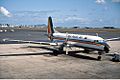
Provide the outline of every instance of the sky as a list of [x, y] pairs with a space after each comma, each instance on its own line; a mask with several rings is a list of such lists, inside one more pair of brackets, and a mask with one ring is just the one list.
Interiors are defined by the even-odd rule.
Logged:
[[0, 0], [0, 6], [5, 7], [12, 15], [11, 17], [7, 17], [1, 14], [0, 15], [0, 24], [10, 24], [27, 25], [31, 25], [46, 24], [47, 26], [47, 19], [50, 15], [53, 19], [54, 26], [71, 27], [75, 26], [86, 27], [99, 27], [110, 26], [119, 27], [120, 29], [120, 0]]

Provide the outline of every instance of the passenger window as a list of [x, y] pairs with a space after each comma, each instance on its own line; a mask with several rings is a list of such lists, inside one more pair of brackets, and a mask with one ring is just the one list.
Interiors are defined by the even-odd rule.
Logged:
[[94, 40], [94, 42], [100, 42], [98, 40]]
[[87, 37], [83, 38], [86, 39], [87, 39]]
[[83, 37], [78, 37], [81, 38]]

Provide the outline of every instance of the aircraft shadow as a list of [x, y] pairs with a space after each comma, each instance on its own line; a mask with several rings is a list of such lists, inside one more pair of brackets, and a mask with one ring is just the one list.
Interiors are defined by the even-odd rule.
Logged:
[[[86, 53], [82, 50], [78, 50], [80, 51], [69, 51], [69, 54], [67, 55], [74, 57], [83, 59], [94, 60], [98, 60], [98, 59], [90, 56], [79, 54], [75, 54], [78, 53]], [[37, 47], [36, 46], [32, 47], [34, 46], [30, 46], [28, 47], [35, 48], [39, 48], [46, 49], [52, 51], [56, 51], [56, 49], [45, 47], [41, 46]], [[67, 52], [64, 51], [60, 53], [57, 54], [65, 54]]]
[[114, 56], [114, 52], [113, 54], [106, 54], [106, 56]]
[[69, 54], [67, 55], [74, 57], [82, 59], [91, 60], [96, 60], [98, 59], [90, 56], [79, 54], [74, 54], [74, 52], [69, 52]]
[[0, 55], [1, 56], [25, 56], [36, 55], [40, 55], [49, 54], [53, 54], [49, 52], [42, 53], [38, 53], [32, 52], [34, 53], [26, 53], [14, 54], [4, 54]]
[[[40, 52], [40, 53], [35, 53], [34, 51], [33, 53], [20, 53], [20, 54], [18, 54], [16, 53], [16, 54], [2, 54], [2, 55], [0, 55], [0, 56], [31, 56], [31, 55], [45, 55], [45, 54], [53, 55], [54, 54], [54, 52]], [[84, 51], [69, 51], [69, 53], [68, 56], [76, 57], [76, 58], [87, 59], [87, 60], [98, 60], [97, 59], [90, 56], [87, 56], [88, 55], [76, 54], [76, 53], [79, 53]], [[28, 46], [29, 48], [42, 48], [42, 49], [46, 49], [51, 51], [58, 51], [56, 49], [50, 48], [43, 46], [36, 47], [36, 46]], [[59, 52], [57, 53], [59, 56], [60, 54], [65, 54], [65, 51], [62, 52], [60, 53]], [[24, 48], [27, 48], [27, 47], [24, 47]], [[55, 53], [56, 53], [56, 52]]]

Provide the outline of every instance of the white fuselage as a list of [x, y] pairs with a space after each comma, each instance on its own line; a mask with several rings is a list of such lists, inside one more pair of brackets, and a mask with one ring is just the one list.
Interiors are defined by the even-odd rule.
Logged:
[[58, 40], [63, 40], [63, 41], [67, 40], [67, 43], [77, 47], [81, 47], [86, 48], [100, 50], [104, 50], [105, 45], [104, 44], [105, 42], [103, 38], [97, 36], [85, 35], [75, 34], [61, 33], [53, 33], [53, 39]]

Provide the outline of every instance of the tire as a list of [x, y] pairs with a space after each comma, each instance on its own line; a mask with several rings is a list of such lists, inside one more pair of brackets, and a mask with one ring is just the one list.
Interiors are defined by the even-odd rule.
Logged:
[[58, 56], [58, 51], [54, 50], [56, 51], [53, 51], [52, 55], [57, 56]]
[[99, 56], [98, 55], [97, 60], [101, 61], [101, 56]]

